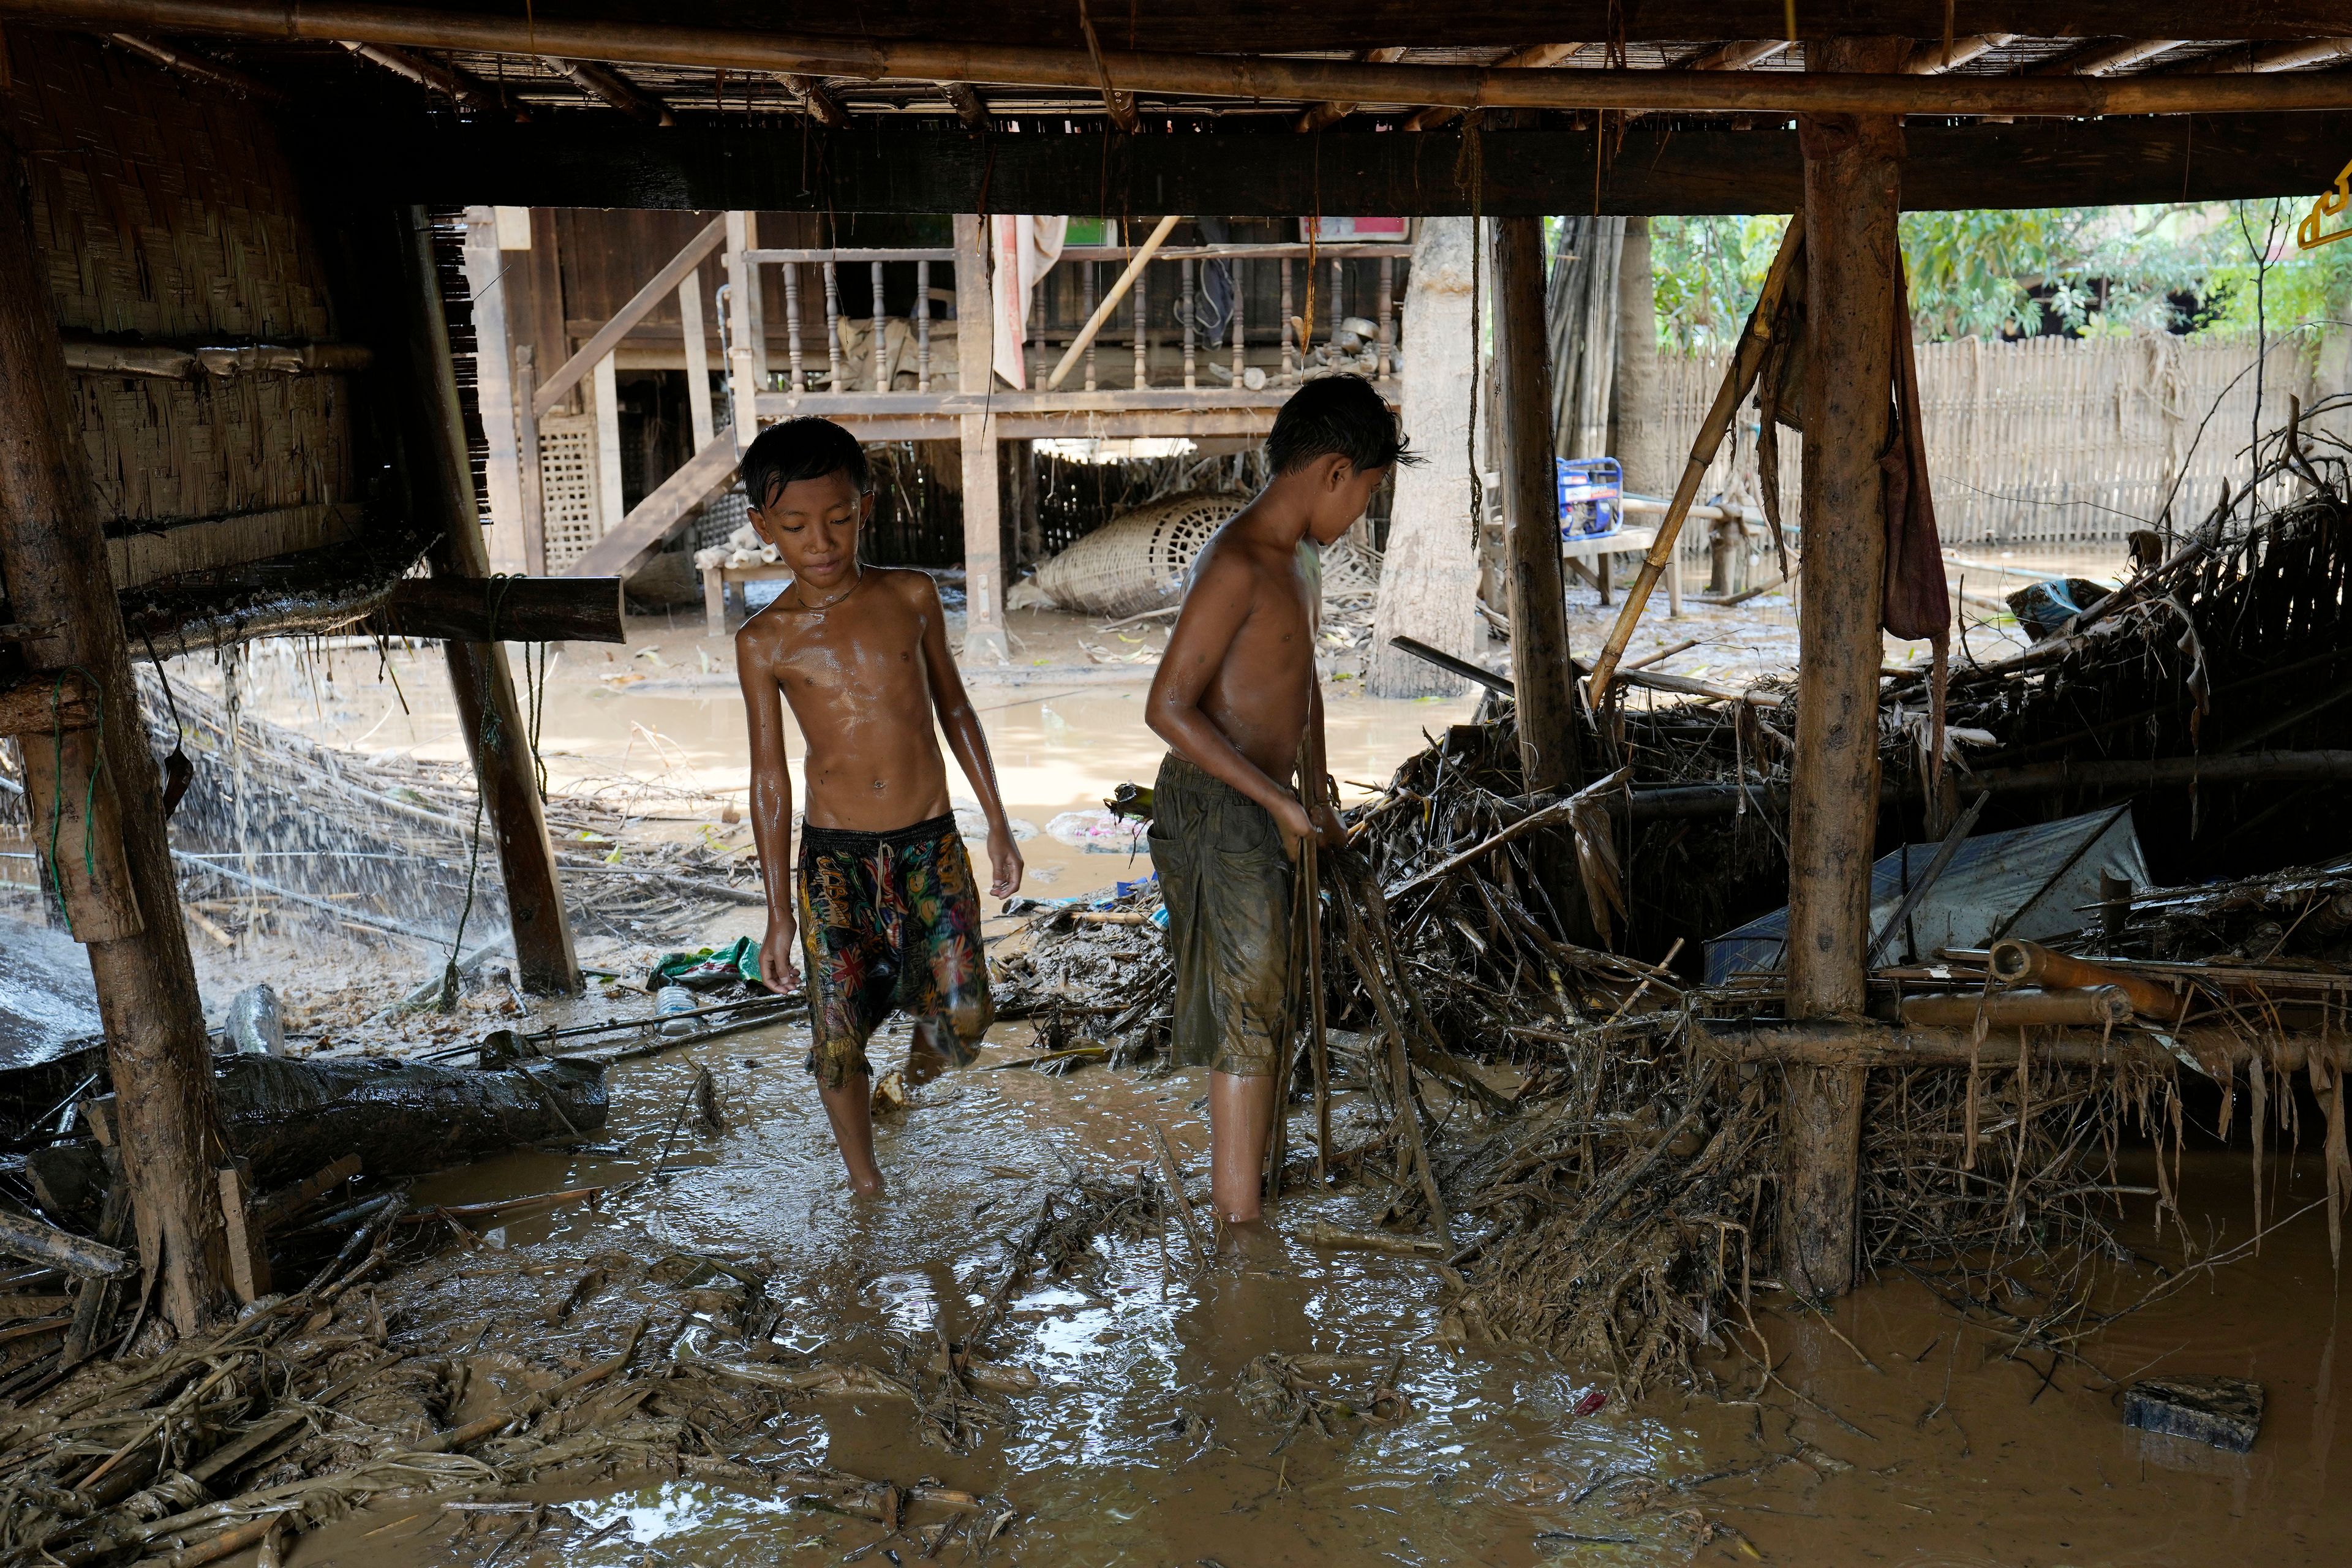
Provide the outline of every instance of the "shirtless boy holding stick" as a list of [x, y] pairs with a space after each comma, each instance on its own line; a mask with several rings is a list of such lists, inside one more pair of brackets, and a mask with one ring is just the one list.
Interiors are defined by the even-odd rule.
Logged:
[[[916, 1019], [908, 1077], [917, 1081], [971, 1060], [992, 1019], [976, 885], [952, 810], [933, 716], [986, 816], [994, 897], [1017, 891], [1023, 872], [982, 731], [948, 649], [941, 603], [932, 579], [919, 572], [861, 566], [857, 538], [874, 506], [866, 459], [852, 434], [823, 418], [798, 418], [765, 431], [740, 463], [751, 524], [794, 574], [783, 594], [739, 630], [735, 646], [749, 721], [752, 824], [770, 911], [761, 958], [763, 982], [779, 993], [800, 985], [794, 946], [805, 956], [813, 1041], [807, 1061], [856, 1194], [873, 1195], [884, 1189], [873, 1151], [867, 1039], [895, 1007]], [[793, 798], [781, 710], [788, 702], [805, 742], [806, 811], [798, 867], [792, 861]]]
[[1241, 1224], [1260, 1218], [1263, 1163], [1281, 1086], [1273, 1079], [1290, 1020], [1294, 860], [1306, 836], [1337, 847], [1343, 830], [1319, 790], [1312, 813], [1293, 789], [1304, 740], [1307, 779], [1324, 777], [1323, 710], [1313, 650], [1320, 592], [1319, 551], [1353, 525], [1392, 466], [1411, 462], [1397, 421], [1368, 381], [1340, 374], [1307, 383], [1283, 406], [1265, 446], [1275, 479], [1204, 546], [1148, 700], [1148, 724], [1172, 747], [1155, 783], [1151, 849], [1165, 900], [1175, 978], [1173, 1056], [1178, 1062], [1211, 1064], [1212, 1199], [1220, 1219]]

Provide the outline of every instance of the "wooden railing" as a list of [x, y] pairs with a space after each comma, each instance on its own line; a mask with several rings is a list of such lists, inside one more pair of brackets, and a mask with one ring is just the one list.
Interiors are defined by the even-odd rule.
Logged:
[[[1402, 244], [1225, 244], [1158, 248], [1133, 278], [1125, 322], [1132, 367], [1122, 386], [1101, 384], [1097, 340], [1086, 344], [1082, 384], [1052, 391], [999, 389], [987, 369], [992, 355], [963, 342], [966, 325], [989, 331], [984, 290], [970, 291], [970, 279], [986, 277], [982, 225], [961, 223], [971, 253], [957, 247], [773, 248], [758, 245], [757, 214], [730, 211], [706, 226], [545, 380], [533, 387], [528, 361], [517, 367], [519, 437], [524, 463], [536, 476], [537, 425], [585, 381], [593, 384], [607, 501], [617, 495], [618, 444], [612, 356], [633, 330], [675, 290], [680, 308], [696, 455], [625, 516], [607, 504], [602, 537], [564, 570], [582, 576], [620, 574], [728, 479], [760, 422], [814, 414], [845, 420], [867, 439], [975, 437], [970, 420], [982, 419], [988, 440], [1081, 428], [1091, 434], [1242, 435], [1262, 433], [1291, 390], [1305, 379], [1316, 326], [1336, 340], [1342, 329], [1342, 269], [1349, 260], [1376, 259], [1374, 379], [1393, 385], [1395, 261], [1411, 251]], [[1204, 370], [1195, 310], [1180, 310], [1181, 381], [1155, 380], [1149, 298], [1155, 272], [1196, 301], [1201, 266], [1219, 260], [1233, 269], [1229, 364]], [[883, 267], [915, 264], [914, 390], [892, 386], [890, 319], [883, 310]], [[715, 251], [725, 260], [719, 321], [732, 416], [723, 427], [713, 422], [698, 268]], [[961, 264], [956, 387], [949, 390], [935, 361], [931, 277], [939, 263]], [[1279, 268], [1277, 329], [1257, 340], [1275, 363], [1253, 367], [1245, 305], [1252, 268]], [[1102, 264], [1129, 262], [1143, 247], [1107, 245], [1065, 247], [1055, 267], [1078, 268], [1084, 316], [1096, 313]], [[869, 339], [858, 364], [843, 330], [842, 268], [866, 267], [874, 301]], [[1327, 324], [1304, 321], [1300, 267], [1331, 266]], [[772, 366], [767, 318], [772, 268], [781, 291], [785, 365]], [[1072, 342], [1075, 332], [1034, 328], [1024, 352]], [[525, 530], [534, 543], [543, 536], [535, 516]], [[1246, 384], [1252, 368], [1264, 371], [1258, 388]]]

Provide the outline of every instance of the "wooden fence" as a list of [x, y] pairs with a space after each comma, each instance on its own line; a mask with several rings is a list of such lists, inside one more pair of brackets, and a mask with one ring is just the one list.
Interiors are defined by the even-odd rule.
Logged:
[[[1975, 339], [1918, 345], [1917, 358], [1934, 494], [1942, 538], [1948, 545], [2062, 550], [2119, 544], [2126, 531], [2152, 523], [2179, 479], [2175, 525], [2191, 522], [2213, 504], [2224, 478], [2242, 484], [2254, 418], [2256, 347], [2252, 336], [2197, 334], [1990, 342]], [[1670, 452], [1685, 453], [1723, 374], [1723, 352], [1666, 356], [1662, 363]], [[2265, 431], [2286, 420], [2290, 395], [2312, 402], [2313, 363], [2305, 338], [2298, 335], [2271, 338], [2262, 381], [2262, 423]], [[1759, 500], [1752, 401], [1708, 476], [1704, 494]], [[1784, 430], [1780, 444], [1783, 517], [1797, 524], [1800, 437]]]

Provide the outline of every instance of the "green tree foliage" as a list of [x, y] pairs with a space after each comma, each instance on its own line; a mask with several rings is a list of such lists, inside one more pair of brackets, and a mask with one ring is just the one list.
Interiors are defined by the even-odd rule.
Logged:
[[[2294, 228], [2310, 204], [2283, 201], [2164, 206], [1906, 213], [1901, 230], [1916, 323], [1927, 339], [2189, 330], [2283, 330], [2352, 318], [2352, 239], [2305, 253], [2295, 249]], [[1783, 217], [1654, 218], [1653, 235], [1661, 344], [1677, 349], [1727, 342], [1736, 338], [1786, 227]]]

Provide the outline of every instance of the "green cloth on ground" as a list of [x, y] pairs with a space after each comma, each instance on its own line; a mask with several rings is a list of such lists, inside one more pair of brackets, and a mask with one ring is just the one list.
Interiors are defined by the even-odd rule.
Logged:
[[761, 954], [758, 942], [745, 936], [726, 948], [704, 947], [698, 951], [667, 952], [655, 961], [645, 988], [651, 993], [671, 984], [695, 990], [714, 990], [740, 981], [755, 986], [761, 984]]

